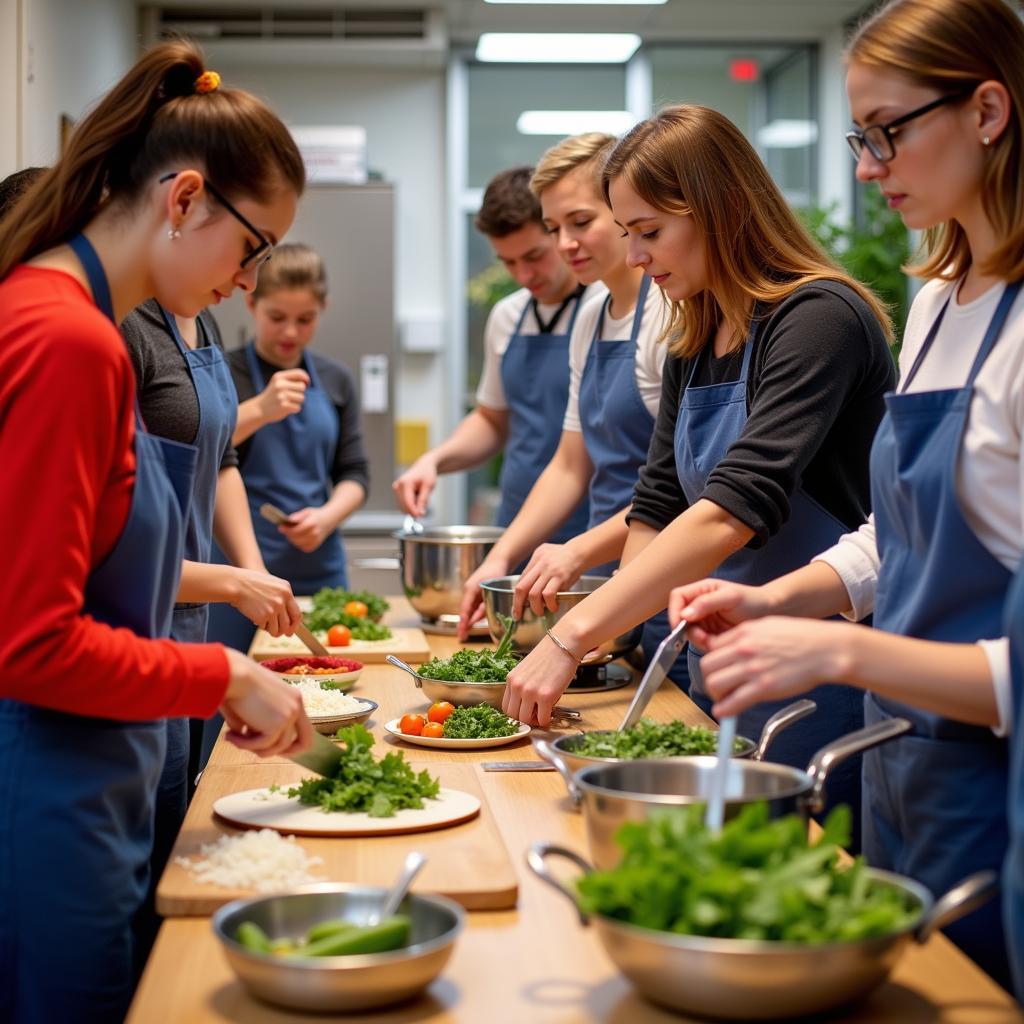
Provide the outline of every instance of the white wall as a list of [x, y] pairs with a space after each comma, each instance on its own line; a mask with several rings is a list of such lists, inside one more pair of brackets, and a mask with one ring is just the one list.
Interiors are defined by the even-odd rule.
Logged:
[[0, 179], [19, 168], [19, 101], [20, 73], [19, 66], [20, 38], [19, 27], [21, 0], [0, 0]]
[[821, 40], [819, 51], [819, 86], [820, 133], [818, 148], [818, 180], [819, 202], [824, 207], [834, 202], [838, 204], [837, 220], [844, 223], [853, 215], [853, 171], [852, 158], [843, 136], [850, 126], [849, 110], [845, 89], [845, 67], [843, 61], [845, 38], [842, 26], [838, 26]]
[[[230, 85], [250, 90], [264, 98], [288, 123], [306, 125], [362, 124], [367, 130], [368, 165], [396, 185], [396, 315], [400, 321], [421, 319], [450, 321], [446, 302], [445, 169], [445, 83], [443, 71], [350, 69], [323, 67], [234, 66], [212, 61]], [[402, 418], [430, 420], [432, 445], [442, 439], [445, 422], [443, 359], [440, 355], [402, 355], [395, 398]]]
[[[22, 11], [21, 82], [19, 148], [13, 163], [20, 166], [50, 164], [58, 154], [60, 114], [66, 114], [76, 120], [132, 65], [138, 54], [137, 17], [133, 0], [20, 0]], [[11, 99], [5, 91], [2, 101], [7, 112], [11, 109]]]

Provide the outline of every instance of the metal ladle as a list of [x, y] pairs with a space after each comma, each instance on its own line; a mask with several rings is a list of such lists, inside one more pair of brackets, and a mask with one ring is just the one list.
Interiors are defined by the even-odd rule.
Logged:
[[407, 855], [401, 872], [392, 887], [388, 892], [379, 911], [370, 915], [366, 923], [371, 926], [378, 924], [384, 919], [395, 914], [407, 894], [412, 882], [425, 865], [427, 860], [426, 856], [417, 851], [412, 851]]

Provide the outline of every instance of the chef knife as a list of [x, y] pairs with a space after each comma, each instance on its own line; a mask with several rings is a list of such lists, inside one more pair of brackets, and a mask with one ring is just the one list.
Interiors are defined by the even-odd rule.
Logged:
[[314, 737], [311, 749], [303, 753], [288, 755], [289, 759], [310, 770], [322, 776], [330, 778], [334, 778], [342, 761], [342, 751], [324, 735], [314, 731]]
[[[329, 656], [330, 652], [303, 623], [296, 627], [295, 633], [313, 654], [319, 656]], [[263, 503], [259, 510], [263, 518], [276, 525], [287, 525], [291, 523], [290, 517], [277, 507], [269, 503]]]
[[663, 681], [685, 644], [684, 635], [687, 624], [684, 619], [660, 644], [638, 687], [635, 695], [618, 730], [624, 731], [637, 723], [654, 693]]

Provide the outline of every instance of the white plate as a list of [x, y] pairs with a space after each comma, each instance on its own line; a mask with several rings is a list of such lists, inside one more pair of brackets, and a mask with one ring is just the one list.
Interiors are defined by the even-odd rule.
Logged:
[[401, 719], [397, 718], [385, 723], [384, 728], [389, 734], [410, 744], [433, 748], [472, 750], [489, 748], [511, 744], [528, 735], [531, 731], [531, 726], [521, 723], [518, 731], [509, 736], [501, 737], [462, 739], [427, 737], [402, 733], [399, 727]]
[[297, 798], [289, 798], [284, 791], [272, 792], [266, 788], [249, 790], [222, 797], [215, 802], [213, 809], [216, 815], [233, 824], [251, 828], [269, 828], [285, 834], [308, 836], [349, 836], [398, 834], [432, 830], [460, 823], [476, 816], [480, 809], [480, 801], [472, 794], [442, 787], [437, 798], [425, 800], [423, 809], [404, 809], [387, 818], [374, 818], [364, 813], [324, 812], [318, 808], [300, 804]]

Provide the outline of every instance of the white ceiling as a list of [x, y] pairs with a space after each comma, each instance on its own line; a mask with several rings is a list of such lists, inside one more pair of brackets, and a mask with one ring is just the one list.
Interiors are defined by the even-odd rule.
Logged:
[[164, 6], [180, 8], [188, 6], [207, 9], [244, 8], [310, 9], [333, 7], [412, 9], [434, 8], [443, 11], [446, 33], [453, 43], [473, 44], [482, 31], [629, 31], [639, 33], [645, 41], [738, 40], [757, 41], [767, 39], [800, 41], [819, 38], [867, 8], [869, 0], [670, 0], [662, 6], [488, 4], [481, 0], [206, 0], [179, 1], [165, 0]]

